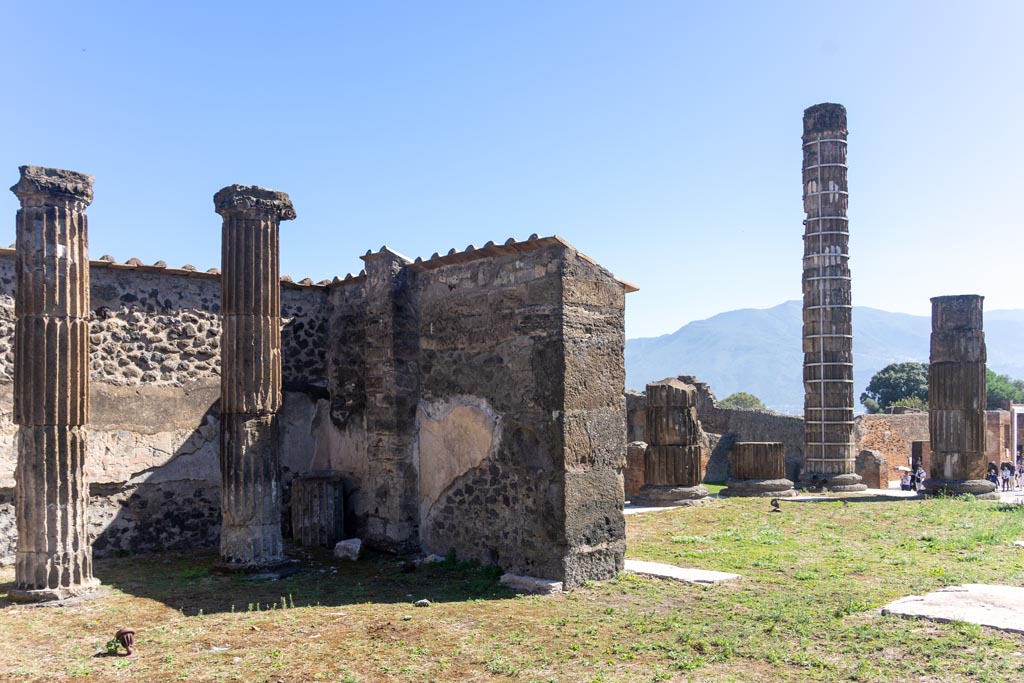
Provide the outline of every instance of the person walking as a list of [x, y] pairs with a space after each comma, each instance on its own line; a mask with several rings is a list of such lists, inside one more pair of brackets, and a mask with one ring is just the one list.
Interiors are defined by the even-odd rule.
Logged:
[[915, 474], [915, 489], [919, 492], [924, 490], [924, 482], [927, 476], [925, 471], [920, 464]]

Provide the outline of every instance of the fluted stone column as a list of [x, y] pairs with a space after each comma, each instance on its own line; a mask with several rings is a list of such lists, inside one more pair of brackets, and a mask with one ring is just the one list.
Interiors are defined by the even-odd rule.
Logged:
[[632, 503], [641, 506], [668, 506], [701, 504], [707, 500], [708, 492], [703, 485], [703, 456], [702, 431], [697, 417], [695, 388], [677, 379], [668, 379], [646, 385], [646, 433], [648, 444], [644, 454], [644, 483]]
[[805, 467], [801, 479], [824, 480], [832, 491], [857, 491], [866, 489], [855, 470], [851, 279], [848, 261], [847, 177], [846, 154], [847, 127], [846, 110], [842, 105], [827, 103], [808, 108], [803, 115], [803, 177], [805, 221], [803, 269], [803, 338], [805, 405]]
[[99, 584], [92, 576], [92, 555], [86, 528], [88, 493], [83, 471], [88, 448], [87, 431], [89, 400], [89, 271], [86, 208], [91, 202], [93, 177], [72, 171], [22, 165], [20, 182], [11, 189], [22, 203], [17, 215], [16, 254], [14, 421], [19, 425], [15, 501], [17, 523], [16, 586], [8, 595], [12, 600], [29, 601], [59, 600], [91, 591]]
[[220, 545], [221, 563], [224, 568], [244, 570], [277, 565], [284, 561], [281, 527], [281, 492], [277, 413], [281, 403], [281, 368], [279, 242], [279, 222], [296, 218], [292, 203], [286, 193], [253, 186], [232, 185], [217, 192], [214, 198], [215, 210], [223, 217], [221, 296], [222, 327], [221, 426], [220, 456], [222, 524]]
[[932, 328], [929, 373], [929, 429], [931, 452], [931, 468], [924, 487], [930, 492], [967, 493], [983, 495], [994, 492], [997, 485], [986, 480], [986, 351], [983, 328], [983, 297], [975, 295], [932, 297]]
[[734, 442], [728, 453], [729, 478], [726, 483], [727, 488], [721, 491], [721, 495], [726, 496], [752, 497], [756, 496], [787, 497], [796, 495], [792, 481], [786, 478], [783, 443], [778, 442]]

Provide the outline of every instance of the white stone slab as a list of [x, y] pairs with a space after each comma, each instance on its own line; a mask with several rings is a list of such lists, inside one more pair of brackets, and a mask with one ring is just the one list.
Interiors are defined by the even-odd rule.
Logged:
[[629, 515], [653, 512], [658, 512], [679, 509], [680, 506], [648, 507], [644, 507], [633, 505], [631, 502], [624, 505], [623, 514], [625, 515]]
[[522, 593], [550, 594], [552, 593], [561, 592], [563, 588], [563, 582], [507, 573], [500, 576], [500, 582], [515, 591]]
[[1024, 633], [1024, 588], [999, 585], [968, 584], [950, 587], [922, 596], [910, 596], [896, 601], [882, 608], [882, 614], [925, 619], [940, 622], [960, 621], [1017, 633]]
[[736, 574], [681, 567], [659, 563], [626, 559], [624, 568], [627, 572], [654, 577], [670, 579], [688, 583], [704, 585], [712, 585], [718, 583], [740, 579], [740, 575]]

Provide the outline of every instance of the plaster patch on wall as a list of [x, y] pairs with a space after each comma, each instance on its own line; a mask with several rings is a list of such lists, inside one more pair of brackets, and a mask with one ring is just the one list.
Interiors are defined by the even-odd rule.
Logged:
[[312, 432], [315, 440], [313, 456], [309, 467], [309, 471], [333, 471], [354, 474], [362, 476], [369, 472], [368, 451], [368, 442], [365, 428], [355, 420], [351, 420], [344, 429], [339, 429], [330, 418], [330, 401], [322, 400], [317, 402], [316, 412], [312, 422]]
[[417, 412], [420, 520], [426, 520], [431, 508], [457, 479], [483, 462], [490, 455], [496, 452], [500, 438], [499, 417], [485, 399], [469, 396], [457, 396], [447, 400], [431, 402], [420, 401]]

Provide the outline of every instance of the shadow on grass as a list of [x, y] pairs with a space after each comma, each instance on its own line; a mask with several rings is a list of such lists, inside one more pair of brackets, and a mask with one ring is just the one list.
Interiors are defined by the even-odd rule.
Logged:
[[[435, 602], [509, 599], [516, 595], [499, 582], [500, 570], [495, 567], [484, 567], [472, 562], [445, 561], [414, 566], [395, 556], [364, 551], [363, 557], [356, 562], [335, 560], [328, 549], [291, 548], [287, 551], [292, 559], [297, 560], [298, 572], [277, 580], [256, 578], [242, 574], [225, 575], [213, 572], [219, 558], [215, 550], [207, 550], [96, 560], [93, 573], [105, 586], [130, 595], [155, 600], [189, 616], [227, 612], [240, 612], [309, 606], [336, 606], [365, 603], [410, 603], [423, 597]], [[0, 583], [0, 595], [5, 596], [14, 583]], [[0, 608], [12, 604], [0, 597]]]
[[779, 502], [788, 505], [792, 504], [815, 503], [836, 504], [889, 502], [893, 503], [916, 502], [927, 500], [927, 496], [890, 496], [878, 494], [870, 495], [840, 496], [833, 495], [816, 498], [778, 498]]

